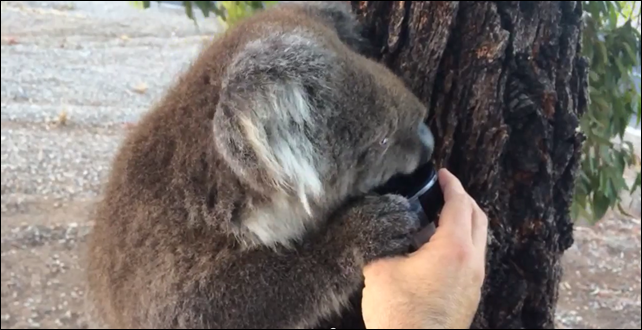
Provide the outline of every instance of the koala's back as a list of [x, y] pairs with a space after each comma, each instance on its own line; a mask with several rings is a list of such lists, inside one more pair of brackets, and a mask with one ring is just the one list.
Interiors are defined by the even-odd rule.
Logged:
[[214, 261], [239, 248], [238, 244], [229, 231], [245, 194], [252, 193], [244, 185], [236, 180], [214, 149], [212, 134], [212, 123], [222, 81], [226, 69], [240, 50], [253, 40], [302, 28], [322, 39], [328, 46], [339, 41], [334, 37], [326, 37], [327, 29], [318, 21], [314, 21], [300, 9], [278, 9], [256, 15], [220, 37], [201, 53], [195, 62], [150, 112], [144, 116], [123, 143], [114, 160], [103, 198], [97, 206], [94, 229], [90, 236], [88, 255], [88, 280], [93, 312], [111, 327], [135, 328], [156, 326], [169, 327], [181, 327], [181, 316], [200, 312], [191, 309], [189, 293], [197, 291], [198, 280], [212, 274]]

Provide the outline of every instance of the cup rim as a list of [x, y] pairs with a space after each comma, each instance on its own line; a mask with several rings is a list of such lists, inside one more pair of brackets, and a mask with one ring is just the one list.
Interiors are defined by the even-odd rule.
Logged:
[[418, 199], [432, 188], [438, 180], [438, 176], [433, 169], [432, 174], [432, 175], [428, 181], [423, 185], [424, 186], [411, 197], [411, 199]]
[[[430, 190], [438, 180], [437, 172], [432, 162], [419, 166], [413, 173], [393, 176], [386, 184], [375, 189], [375, 192], [382, 194], [387, 194], [389, 193], [401, 195], [409, 199], [419, 198]], [[419, 172], [423, 172], [425, 175], [420, 178], [414, 176]], [[421, 184], [416, 184], [417, 180], [421, 182]]]

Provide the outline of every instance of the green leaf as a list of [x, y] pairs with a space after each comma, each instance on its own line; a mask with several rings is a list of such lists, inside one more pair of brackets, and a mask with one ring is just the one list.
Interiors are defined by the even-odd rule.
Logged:
[[602, 108], [601, 110], [604, 111], [608, 111], [610, 108], [609, 104], [602, 98], [596, 98], [591, 100], [595, 101], [594, 102]]
[[151, 1], [128, 1], [129, 4], [135, 8], [140, 9], [146, 9], [150, 7], [151, 5]]
[[634, 183], [630, 189], [630, 192], [633, 193], [639, 188], [642, 186], [642, 181], [641, 183], [642, 178], [642, 174], [640, 173], [638, 173], [636, 179]]
[[621, 58], [615, 58], [615, 62], [621, 76], [625, 76], [628, 75], [629, 70], [627, 70], [622, 62]]
[[636, 123], [636, 126], [640, 125], [640, 120], [642, 120], [642, 101], [640, 101], [640, 97], [638, 94], [638, 101], [637, 99], [638, 105], [638, 119]]
[[589, 171], [592, 172], [590, 173], [595, 172], [596, 167], [595, 162], [595, 158], [593, 157], [589, 157]]
[[609, 206], [614, 202], [617, 197], [617, 193], [616, 195], [617, 188], [616, 190], [612, 181], [608, 181], [605, 187], [605, 195], [609, 200]]
[[[629, 141], [623, 141], [623, 146], [624, 144], [625, 148], [622, 152], [629, 155], [629, 157], [628, 158], [632, 160], [635, 156], [633, 143]], [[625, 159], [624, 155], [622, 158], [623, 159]]]
[[620, 14], [625, 17], [629, 19], [632, 19], [633, 11], [635, 6], [635, 2], [633, 1], [620, 1], [616, 2], [620, 5]]
[[182, 1], [183, 5], [185, 8], [185, 12], [187, 16], [191, 19], [195, 21], [194, 15], [193, 14], [193, 10], [191, 1]]
[[592, 136], [593, 140], [603, 145], [608, 145], [609, 147], [612, 143], [609, 138], [605, 137], [604, 134], [598, 134], [595, 134]]
[[636, 66], [640, 64], [640, 59], [635, 53], [631, 47], [629, 43], [623, 43], [622, 45], [626, 51], [629, 58], [632, 63], [635, 63], [632, 65]]
[[611, 29], [615, 29], [617, 27], [618, 17], [618, 12], [617, 8], [613, 7], [609, 8], [609, 18], [610, 16], [609, 22]]
[[254, 10], [264, 9], [264, 5], [262, 1], [249, 1], [249, 6]]
[[606, 213], [609, 208], [610, 205], [609, 200], [607, 197], [600, 193], [596, 193], [593, 203], [593, 217], [596, 219], [601, 219]]
[[617, 207], [620, 213], [624, 215], [625, 216], [629, 217], [633, 217], [633, 215], [628, 212], [622, 207], [621, 203], [617, 203]]
[[220, 3], [223, 8], [224, 6], [226, 13], [226, 21], [230, 24], [234, 24], [241, 19], [248, 16], [253, 12], [247, 1], [221, 1]]
[[598, 177], [599, 175], [599, 190], [603, 192], [606, 192], [608, 187], [607, 186], [608, 184], [607, 179], [607, 175], [604, 171], [600, 171]]
[[597, 43], [600, 56], [601, 63], [605, 65], [609, 63], [607, 61], [608, 59], [606, 44], [602, 42], [598, 43]]
[[608, 1], [598, 1], [599, 4], [601, 8], [599, 9], [602, 11], [600, 12], [605, 14], [610, 13]]
[[212, 7], [214, 7], [214, 5], [212, 2], [208, 1], [194, 1], [194, 2], [199, 9], [200, 9], [205, 18], [209, 17], [210, 13], [211, 11], [212, 13]]
[[210, 8], [211, 11], [215, 13], [216, 16], [224, 21], [225, 21], [225, 12], [219, 8], [218, 8], [217, 4], [212, 4], [212, 5]]

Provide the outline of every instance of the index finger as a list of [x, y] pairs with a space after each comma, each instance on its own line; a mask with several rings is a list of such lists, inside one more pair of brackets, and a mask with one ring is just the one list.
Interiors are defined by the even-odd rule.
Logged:
[[439, 218], [439, 226], [438, 231], [446, 232], [450, 236], [472, 243], [472, 230], [473, 206], [472, 199], [467, 193], [457, 178], [446, 169], [439, 170], [439, 180], [444, 196], [445, 203]]
[[484, 211], [473, 200], [473, 224], [472, 235], [473, 243], [475, 247], [479, 253], [481, 258], [485, 260], [486, 251], [488, 242], [488, 219]]

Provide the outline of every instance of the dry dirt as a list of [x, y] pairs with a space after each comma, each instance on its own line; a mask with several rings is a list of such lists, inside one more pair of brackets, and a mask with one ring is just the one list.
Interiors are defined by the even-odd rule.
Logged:
[[[89, 324], [84, 312], [82, 256], [92, 205], [108, 167], [109, 160], [127, 128], [159, 96], [174, 74], [184, 66], [199, 48], [204, 38], [216, 29], [201, 23], [199, 31], [180, 12], [158, 9], [142, 12], [131, 9], [126, 3], [80, 2], [2, 2], [2, 121], [1, 328], [86, 328]], [[558, 326], [564, 328], [621, 328], [640, 329], [640, 191], [633, 198], [634, 218], [610, 214], [595, 227], [577, 226], [576, 243], [564, 258], [565, 275], [558, 310]]]

